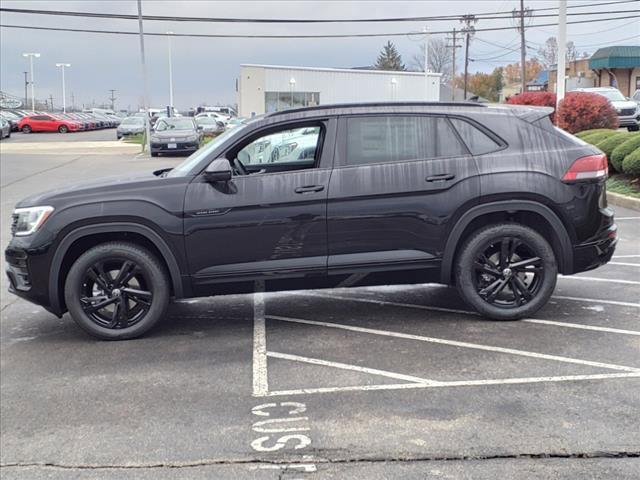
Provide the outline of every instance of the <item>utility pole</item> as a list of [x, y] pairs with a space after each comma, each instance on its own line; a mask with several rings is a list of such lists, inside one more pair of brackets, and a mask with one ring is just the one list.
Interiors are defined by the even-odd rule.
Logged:
[[56, 63], [56, 67], [60, 67], [62, 71], [62, 89], [63, 109], [63, 113], [66, 113], [66, 96], [65, 75], [65, 68], [72, 66], [70, 64], [60, 63]]
[[111, 102], [111, 110], [115, 111], [115, 102], [116, 98], [114, 95], [116, 90], [114, 89], [110, 89], [109, 92], [111, 92], [110, 100]]
[[54, 109], [53, 98], [53, 97], [51, 93], [49, 97], [50, 101], [50, 109], [52, 113]]
[[148, 84], [145, 60], [144, 37], [143, 24], [141, 0], [137, 0], [138, 17], [141, 61], [143, 80], [143, 94], [144, 110], [146, 114], [145, 119], [146, 147], [148, 152], [150, 153], [150, 128], [149, 109], [148, 88]]
[[517, 29], [519, 30], [521, 42], [521, 62], [520, 60], [521, 68], [521, 93], [524, 93], [526, 89], [526, 52], [525, 29], [525, 17], [530, 17], [532, 12], [530, 8], [524, 8], [524, 0], [520, 0], [520, 10], [513, 10], [512, 16], [519, 19]]
[[169, 78], [169, 107], [170, 105], [169, 115], [173, 116], [174, 99], [173, 98], [173, 89], [172, 56], [172, 39], [173, 31], [167, 31], [168, 47], [168, 56]]
[[454, 27], [451, 38], [446, 38], [446, 40], [451, 42], [451, 45], [447, 45], [447, 48], [452, 48], [452, 67], [451, 90], [451, 100], [455, 102], [456, 78], [456, 49], [463, 46], [457, 44], [458, 39], [456, 36], [456, 30]]
[[27, 91], [29, 83], [27, 75], [28, 75], [28, 72], [25, 71], [23, 72], [24, 76], [24, 107], [27, 108], [28, 100], [28, 95]]
[[474, 26], [477, 21], [475, 15], [464, 15], [460, 21], [466, 25], [462, 30], [465, 35], [465, 52], [464, 75], [464, 100], [467, 101], [468, 81], [468, 72], [469, 54], [469, 50], [470, 38], [474, 35], [475, 31], [475, 27]]
[[29, 57], [30, 73], [30, 82], [31, 88], [32, 112], [35, 111], [35, 107], [34, 76], [34, 71], [33, 58], [39, 58], [41, 53], [22, 53], [23, 57]]
[[559, 0], [558, 38], [557, 69], [556, 87], [557, 99], [557, 107], [565, 95], [566, 54], [566, 10], [567, 6], [565, 0]]
[[71, 108], [73, 112], [75, 109], [75, 97], [73, 91], [71, 94]]

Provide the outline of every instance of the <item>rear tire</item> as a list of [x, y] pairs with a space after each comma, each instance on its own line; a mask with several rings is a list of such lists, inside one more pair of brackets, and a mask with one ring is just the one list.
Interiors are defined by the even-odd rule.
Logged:
[[107, 340], [121, 340], [139, 337], [156, 325], [164, 316], [169, 302], [170, 290], [168, 274], [160, 260], [147, 250], [134, 244], [119, 242], [110, 242], [91, 248], [77, 259], [70, 270], [65, 283], [65, 299], [67, 307], [74, 321], [85, 331], [96, 338]]
[[489, 226], [474, 232], [464, 244], [456, 260], [455, 267], [455, 276], [458, 292], [464, 301], [484, 316], [496, 320], [515, 320], [533, 315], [546, 304], [554, 290], [557, 278], [557, 265], [555, 255], [552, 248], [543, 236], [531, 228], [515, 223], [505, 223]]
[[64, 134], [68, 132], [68, 127], [64, 125], [60, 125], [58, 129], [58, 132]]
[[32, 133], [32, 128], [28, 125], [24, 125], [22, 128], [22, 132], [26, 134]]

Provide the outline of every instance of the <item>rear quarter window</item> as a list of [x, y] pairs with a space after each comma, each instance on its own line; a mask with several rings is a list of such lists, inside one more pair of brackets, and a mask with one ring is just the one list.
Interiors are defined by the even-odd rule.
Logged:
[[471, 123], [461, 119], [455, 118], [451, 118], [450, 120], [469, 150], [474, 155], [480, 155], [496, 151], [502, 148], [502, 146], [489, 136]]

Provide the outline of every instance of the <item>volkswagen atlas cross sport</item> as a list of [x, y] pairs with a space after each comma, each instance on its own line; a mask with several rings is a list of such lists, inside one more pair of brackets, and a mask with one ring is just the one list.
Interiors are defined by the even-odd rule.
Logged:
[[247, 292], [432, 282], [456, 286], [462, 299], [488, 319], [508, 320], [531, 316], [546, 303], [555, 287], [557, 274], [569, 275], [598, 267], [611, 259], [617, 240], [613, 215], [606, 202], [607, 159], [601, 151], [552, 126], [547, 108], [436, 103], [392, 103], [319, 106], [267, 114], [228, 130], [173, 169], [160, 170], [148, 175], [65, 188], [27, 198], [16, 206], [6, 258], [11, 291], [61, 317], [67, 310], [80, 327], [100, 339], [123, 339], [141, 336], [163, 318], [170, 299]]

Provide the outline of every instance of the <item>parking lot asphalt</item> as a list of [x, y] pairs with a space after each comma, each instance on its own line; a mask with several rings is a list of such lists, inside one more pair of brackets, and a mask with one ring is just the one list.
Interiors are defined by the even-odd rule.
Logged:
[[[640, 212], [615, 207], [621, 239], [613, 261], [605, 267], [573, 277], [561, 277], [552, 301], [533, 318], [515, 322], [489, 322], [470, 312], [453, 289], [437, 285], [403, 286], [247, 295], [187, 300], [173, 304], [165, 321], [145, 338], [123, 342], [98, 342], [84, 335], [66, 314], [61, 320], [6, 293], [6, 280], [2, 280], [0, 336], [0, 428], [2, 477], [24, 479], [115, 478], [457, 478], [637, 478], [640, 470], [640, 275]], [[178, 163], [182, 158], [149, 159], [111, 153], [74, 156], [44, 154], [2, 154], [2, 247], [9, 241], [7, 225], [14, 202], [31, 193], [100, 176], [162, 168]]]
[[116, 128], [104, 129], [80, 132], [70, 132], [66, 134], [60, 134], [56, 132], [41, 132], [25, 134], [21, 132], [12, 132], [11, 137], [2, 140], [1, 144], [25, 143], [58, 142], [62, 141], [67, 142], [96, 141], [107, 141], [116, 140]]

